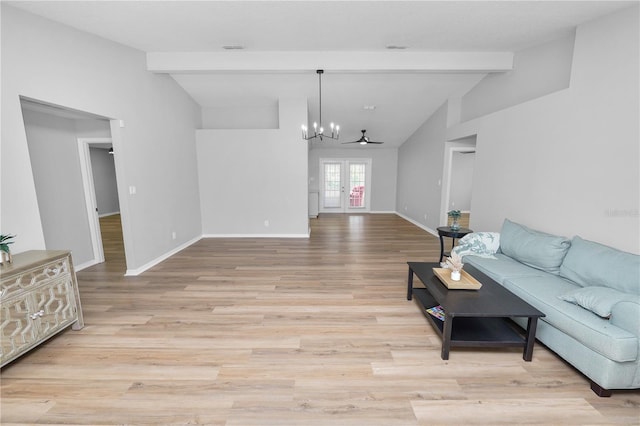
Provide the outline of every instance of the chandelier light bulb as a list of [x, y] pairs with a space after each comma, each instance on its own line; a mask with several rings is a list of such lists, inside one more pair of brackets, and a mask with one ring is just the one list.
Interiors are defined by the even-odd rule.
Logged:
[[313, 123], [314, 131], [317, 129], [317, 123], [315, 122]]

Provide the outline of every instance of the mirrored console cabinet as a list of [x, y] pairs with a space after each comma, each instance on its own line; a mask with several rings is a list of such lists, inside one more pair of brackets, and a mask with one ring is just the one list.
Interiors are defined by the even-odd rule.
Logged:
[[13, 263], [3, 263], [0, 267], [1, 282], [0, 293], [0, 335], [1, 341], [0, 368], [70, 326], [75, 330], [81, 329], [84, 325], [77, 281], [70, 252], [66, 251], [27, 251], [13, 256]]

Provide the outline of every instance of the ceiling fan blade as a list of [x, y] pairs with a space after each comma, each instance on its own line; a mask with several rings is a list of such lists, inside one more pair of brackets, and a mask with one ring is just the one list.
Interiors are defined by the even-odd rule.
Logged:
[[363, 141], [354, 141], [350, 142], [345, 142], [341, 144], [353, 144], [355, 143], [364, 145], [373, 144], [382, 144], [385, 142], [369, 141], [363, 144]]
[[341, 144], [352, 144], [356, 143], [364, 145], [371, 144], [382, 144], [385, 142], [370, 141], [368, 137], [366, 135], [365, 137], [366, 130], [361, 130], [362, 134], [362, 137], [358, 140], [349, 142], [345, 142]]

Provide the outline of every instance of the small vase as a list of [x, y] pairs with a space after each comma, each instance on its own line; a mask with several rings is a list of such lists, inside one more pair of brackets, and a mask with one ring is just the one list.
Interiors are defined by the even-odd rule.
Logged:
[[460, 271], [451, 270], [451, 279], [454, 281], [460, 281], [461, 277], [461, 275]]
[[0, 254], [0, 264], [7, 264], [12, 263], [12, 256], [10, 252], [1, 251]]
[[460, 229], [459, 220], [459, 218], [457, 217], [453, 217], [451, 226], [449, 227], [453, 230], [456, 231]]

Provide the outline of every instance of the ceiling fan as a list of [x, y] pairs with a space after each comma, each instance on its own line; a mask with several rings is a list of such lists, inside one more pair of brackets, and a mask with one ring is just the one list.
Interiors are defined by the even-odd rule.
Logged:
[[358, 143], [362, 145], [373, 144], [383, 144], [384, 142], [373, 141], [369, 140], [369, 138], [365, 136], [366, 129], [362, 129], [364, 130], [361, 130], [362, 134], [361, 138], [355, 141], [347, 142], [346, 142], [342, 144], [347, 144]]

